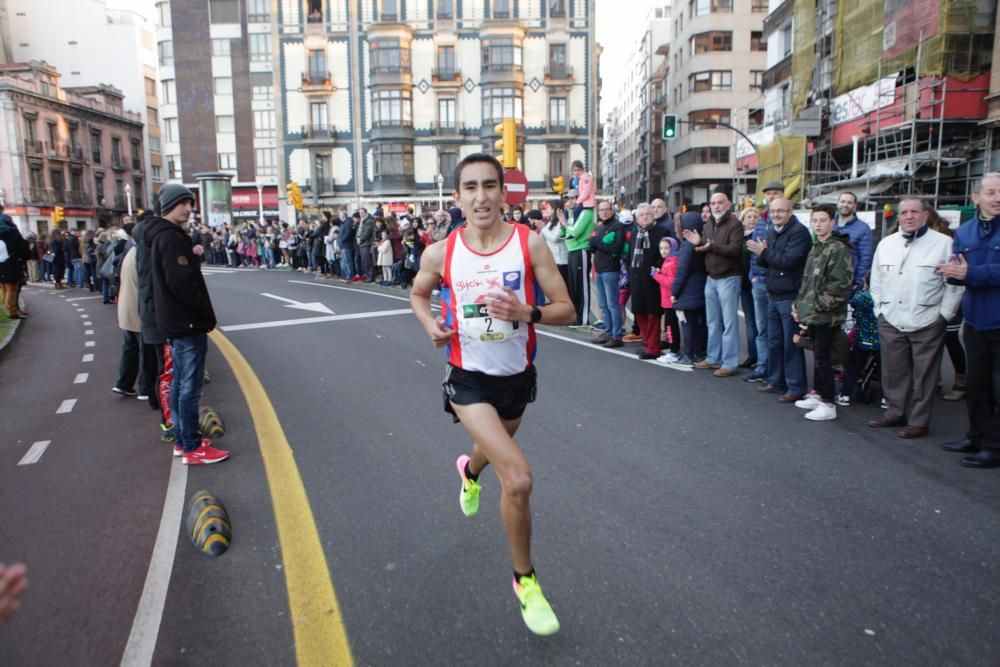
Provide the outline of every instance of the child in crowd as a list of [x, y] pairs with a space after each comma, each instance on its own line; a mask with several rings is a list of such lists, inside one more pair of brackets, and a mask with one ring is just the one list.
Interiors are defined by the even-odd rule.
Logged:
[[872, 356], [878, 357], [880, 346], [877, 318], [874, 313], [874, 305], [872, 296], [869, 290], [868, 276], [866, 276], [863, 288], [852, 293], [849, 302], [852, 307], [855, 325], [851, 333], [852, 343], [849, 357], [840, 393], [836, 396], [836, 403], [840, 406], [849, 406], [859, 379]]
[[378, 249], [377, 264], [380, 268], [382, 273], [382, 279], [378, 284], [385, 286], [390, 285], [392, 278], [393, 250], [387, 231], [382, 231], [378, 245]]
[[[671, 292], [677, 269], [678, 256], [677, 258], [678, 243], [676, 239], [671, 237], [664, 237], [659, 244], [659, 251], [663, 261], [661, 267], [651, 269], [651, 275], [659, 285], [661, 296], [661, 306], [666, 310], [673, 311], [673, 301]], [[670, 348], [666, 354], [660, 356], [657, 361], [665, 364], [678, 360], [680, 348], [680, 334], [677, 329], [676, 318], [664, 317], [669, 326]]]

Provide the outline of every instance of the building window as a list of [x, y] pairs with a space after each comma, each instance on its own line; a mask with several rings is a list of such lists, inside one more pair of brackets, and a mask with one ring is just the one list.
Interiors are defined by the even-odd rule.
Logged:
[[270, 61], [272, 57], [272, 50], [271, 37], [270, 33], [254, 33], [249, 35], [249, 44], [250, 60], [254, 62]]
[[395, 21], [399, 19], [398, 0], [381, 0], [381, 21]]
[[493, 0], [493, 17], [498, 19], [503, 18], [503, 19], [510, 18], [511, 13], [510, 10], [510, 0]]
[[730, 147], [702, 147], [698, 148], [694, 148], [678, 153], [675, 157], [675, 169], [680, 169], [693, 164], [728, 164], [730, 161], [729, 157], [730, 151]]
[[79, 127], [76, 125], [68, 125], [69, 141], [70, 147], [75, 149], [79, 147]]
[[522, 65], [522, 50], [510, 38], [491, 38], [482, 40], [482, 53], [483, 61], [482, 65], [484, 70], [513, 70], [520, 69]]
[[756, 51], [767, 52], [767, 47], [766, 43], [764, 40], [762, 31], [751, 31], [751, 41], [750, 45], [751, 51]]
[[437, 18], [442, 19], [451, 19], [454, 15], [454, 5], [453, 0], [438, 0], [437, 7]]
[[159, 66], [173, 66], [174, 62], [173, 49], [173, 45], [171, 40], [166, 40], [158, 43]]
[[102, 133], [98, 130], [91, 131], [91, 141], [92, 161], [96, 164], [101, 164], [102, 160]]
[[548, 0], [548, 13], [550, 17], [565, 17], [566, 15], [565, 0]]
[[549, 99], [549, 128], [550, 132], [564, 132], [568, 131], [567, 118], [567, 99], [564, 97], [554, 97]]
[[235, 132], [234, 123], [234, 116], [224, 115], [226, 116], [216, 116], [216, 131], [220, 134], [229, 134]]
[[171, 27], [172, 24], [171, 19], [170, 6], [169, 2], [158, 2], [156, 5], [159, 25], [162, 27]]
[[758, 70], [752, 70], [750, 73], [751, 77], [750, 88], [753, 90], [763, 90], [763, 79], [764, 71]]
[[50, 179], [54, 193], [58, 199], [64, 199], [65, 187], [64, 172], [62, 168], [50, 170]]
[[71, 191], [75, 194], [82, 194], [83, 190], [83, 173], [79, 170], [71, 170]]
[[720, 51], [732, 51], [732, 32], [728, 31], [712, 31], [695, 35], [690, 38], [690, 51], [691, 55], [707, 52]]
[[312, 81], [316, 80], [323, 81], [327, 80], [326, 52], [322, 49], [317, 49], [308, 51], [308, 61], [310, 80]]
[[180, 155], [168, 157], [168, 179], [182, 179], [182, 165]]
[[690, 112], [687, 119], [693, 123], [718, 123], [731, 124], [731, 111], [728, 109], [704, 109]]
[[733, 10], [733, 0], [689, 0], [689, 12], [691, 17], [703, 16], [712, 13], [731, 13]]
[[234, 170], [237, 169], [236, 153], [218, 153], [218, 169]]
[[377, 127], [388, 127], [408, 126], [412, 124], [412, 101], [410, 91], [394, 90], [377, 90], [372, 93], [373, 119], [373, 125]]
[[169, 143], [179, 141], [178, 124], [178, 118], [166, 118], [164, 121], [164, 132], [165, 140]]
[[322, 0], [309, 0], [308, 6], [309, 10], [307, 16], [307, 23], [322, 23], [323, 19]]
[[145, 94], [148, 96], [156, 96], [156, 83], [154, 79], [149, 77], [144, 77]]
[[385, 143], [377, 143], [373, 145], [374, 161], [374, 175], [375, 179], [407, 177], [413, 175], [413, 146], [409, 144]]
[[437, 74], [440, 79], [454, 79], [456, 75], [455, 47], [450, 45], [445, 46], [439, 46], [437, 49]]
[[211, 40], [212, 46], [212, 55], [215, 57], [229, 57], [231, 48], [230, 39], [226, 38], [214, 38]]
[[248, 0], [248, 22], [253, 23], [266, 23], [270, 21], [270, 0]]
[[458, 153], [449, 151], [439, 153], [438, 158], [439, 172], [443, 177], [443, 182], [442, 189], [446, 191], [454, 190], [454, 171], [457, 165], [458, 159]]
[[139, 178], [133, 178], [133, 200], [135, 208], [143, 208], [143, 181]]
[[272, 148], [255, 149], [255, 172], [257, 177], [273, 177], [277, 175], [277, 169], [275, 157], [277, 152]]
[[549, 48], [549, 73], [552, 78], [563, 79], [568, 75], [566, 48], [566, 44], [552, 44]]
[[95, 174], [95, 200], [98, 206], [104, 206], [103, 202], [105, 198], [104, 176], [101, 174]]
[[781, 44], [783, 51], [783, 56], [786, 57], [792, 54], [793, 46], [793, 27], [791, 21], [781, 28]]
[[209, 0], [210, 10], [210, 19], [211, 23], [240, 23], [239, 0]]
[[252, 99], [257, 100], [274, 100], [274, 88], [272, 74], [267, 72], [251, 72]]
[[371, 69], [373, 73], [382, 72], [397, 72], [410, 70], [410, 50], [402, 48], [398, 40], [376, 40], [370, 43]]
[[438, 119], [439, 127], [444, 128], [452, 129], [456, 127], [456, 100], [451, 98], [438, 100]]
[[326, 102], [315, 102], [310, 104], [310, 120], [313, 131], [323, 131], [327, 130], [329, 125], [328, 116], [328, 107]]
[[482, 94], [482, 116], [485, 124], [493, 126], [504, 118], [508, 116], [520, 120], [523, 116], [523, 94], [520, 88], [485, 88]]
[[768, 0], [751, 0], [751, 11], [755, 13], [761, 12], [766, 13], [768, 12]]
[[131, 151], [132, 169], [141, 169], [141, 154], [140, 145], [139, 141], [131, 141]]
[[157, 165], [151, 165], [151, 172], [152, 180], [157, 181], [162, 181], [162, 170], [161, 166]]
[[328, 192], [333, 190], [331, 163], [330, 155], [324, 154], [316, 154], [314, 162], [314, 168], [317, 185], [316, 192]]
[[214, 93], [217, 95], [232, 95], [233, 90], [232, 85], [232, 77], [214, 77]]
[[149, 143], [150, 151], [154, 153], [161, 153], [161, 144], [160, 137], [152, 134], [149, 138]]
[[549, 179], [554, 178], [562, 175], [566, 173], [565, 164], [566, 166], [566, 155], [565, 151], [549, 151]]
[[707, 71], [694, 73], [689, 76], [689, 92], [699, 92], [713, 90], [732, 90], [732, 71]]
[[254, 136], [257, 138], [270, 138], [275, 136], [275, 115], [274, 111], [268, 111], [254, 110]]

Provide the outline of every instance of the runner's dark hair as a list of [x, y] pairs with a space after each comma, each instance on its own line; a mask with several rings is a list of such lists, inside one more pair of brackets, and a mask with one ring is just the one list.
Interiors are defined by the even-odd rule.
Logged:
[[475, 163], [487, 163], [491, 165], [496, 169], [499, 179], [500, 186], [503, 187], [504, 182], [503, 173], [503, 168], [499, 161], [491, 155], [483, 153], [469, 154], [456, 165], [453, 176], [454, 180], [454, 187], [457, 192], [461, 186], [461, 175], [463, 170], [467, 165]]

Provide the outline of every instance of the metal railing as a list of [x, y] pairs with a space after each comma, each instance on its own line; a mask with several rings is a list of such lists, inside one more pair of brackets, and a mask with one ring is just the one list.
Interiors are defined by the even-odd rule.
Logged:
[[44, 155], [44, 148], [43, 143], [39, 140], [35, 140], [25, 139], [25, 153], [33, 155]]
[[69, 147], [69, 156], [70, 160], [82, 162], [84, 159], [84, 155], [82, 147], [74, 145]]
[[82, 191], [71, 190], [65, 192], [64, 198], [66, 203], [78, 205], [88, 205], [92, 203], [89, 193]]
[[441, 82], [448, 81], [461, 81], [461, 71], [455, 68], [439, 69], [432, 69], [432, 80]]
[[301, 126], [301, 133], [304, 139], [328, 139], [333, 137], [335, 131], [333, 126], [328, 124], [309, 124]]
[[441, 122], [440, 121], [432, 123], [432, 131], [435, 135], [442, 136], [458, 136], [462, 134], [462, 129], [456, 121], [451, 121]]
[[40, 203], [54, 203], [54, 196], [52, 190], [41, 188], [29, 188], [29, 201]]
[[111, 165], [112, 169], [117, 170], [124, 170], [125, 168], [124, 162], [120, 156], [112, 156]]
[[46, 145], [46, 155], [50, 158], [68, 158], [69, 154], [68, 146], [62, 142], [48, 142]]
[[573, 68], [565, 65], [555, 66], [550, 65], [545, 68], [545, 78], [551, 80], [573, 80]]
[[330, 71], [303, 71], [301, 74], [301, 81], [303, 86], [328, 86], [332, 85], [332, 77]]

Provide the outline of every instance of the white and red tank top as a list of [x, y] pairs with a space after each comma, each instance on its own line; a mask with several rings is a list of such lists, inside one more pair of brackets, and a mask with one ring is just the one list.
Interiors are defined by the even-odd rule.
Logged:
[[476, 371], [495, 376], [509, 376], [525, 371], [533, 363], [536, 347], [536, 335], [532, 324], [521, 322], [508, 322], [489, 317], [486, 304], [491, 292], [502, 292], [503, 287], [510, 287], [521, 302], [534, 305], [539, 292], [533, 272], [528, 245], [530, 230], [523, 225], [513, 224], [507, 242], [490, 254], [480, 254], [470, 249], [464, 242], [461, 228], [454, 231], [446, 239], [446, 252], [441, 290], [441, 301], [447, 327], [456, 331], [447, 347], [447, 360], [451, 365], [470, 371]]

